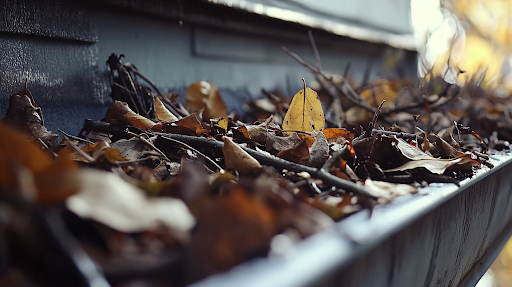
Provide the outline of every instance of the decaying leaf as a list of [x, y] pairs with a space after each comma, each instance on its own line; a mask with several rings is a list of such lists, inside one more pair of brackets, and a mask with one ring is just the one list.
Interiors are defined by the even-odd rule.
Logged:
[[251, 156], [229, 138], [227, 137], [223, 137], [224, 145], [222, 149], [224, 156], [226, 168], [232, 169], [236, 170], [242, 174], [252, 174], [257, 172], [261, 170], [261, 166], [258, 161]]
[[208, 134], [207, 130], [204, 130], [201, 124], [198, 120], [195, 114], [192, 114], [175, 122], [168, 124], [164, 124], [163, 131], [167, 133], [177, 133], [189, 135], [193, 135]]
[[297, 144], [291, 148], [280, 152], [276, 155], [279, 157], [289, 161], [301, 164], [309, 160], [310, 157], [308, 144], [306, 139], [303, 139]]
[[470, 153], [461, 153], [458, 157], [451, 159], [443, 159], [435, 158], [425, 153], [418, 148], [409, 144], [402, 139], [397, 139], [397, 147], [403, 155], [411, 160], [396, 168], [386, 170], [386, 172], [401, 171], [423, 167], [433, 173], [442, 174], [449, 168], [456, 165], [462, 168], [467, 164], [470, 166], [479, 166], [480, 162], [476, 156]]
[[110, 123], [127, 124], [135, 126], [142, 129], [150, 129], [158, 132], [162, 131], [162, 126], [160, 123], [156, 123], [144, 117], [137, 114], [130, 109], [127, 103], [119, 101], [115, 101], [110, 107], [107, 112], [104, 120]]
[[14, 95], [9, 98], [9, 106], [5, 115], [0, 120], [1, 122], [10, 126], [22, 133], [31, 139], [37, 142], [41, 141], [45, 146], [54, 146], [57, 135], [47, 130], [44, 125], [44, 121], [40, 107], [36, 104], [32, 95], [28, 89], [25, 87]]
[[279, 128], [273, 123], [274, 119], [273, 116], [271, 116], [268, 118], [262, 123], [258, 125], [249, 125], [245, 126], [246, 129], [250, 139], [251, 139], [261, 144], [266, 144], [268, 135], [269, 133], [269, 128]]
[[0, 122], [0, 186], [8, 190], [24, 192], [24, 187], [30, 188], [32, 194], [28, 195], [33, 199], [43, 202], [53, 202], [62, 200], [76, 191], [74, 184], [66, 176], [77, 168], [75, 163], [67, 156], [62, 156], [55, 160], [51, 159], [51, 157], [40, 149], [35, 143], [15, 131], [10, 127]]
[[185, 99], [185, 106], [191, 110], [195, 112], [199, 111], [204, 109], [203, 116], [205, 119], [209, 119], [223, 117], [227, 116], [228, 113], [227, 108], [221, 96], [218, 88], [213, 84], [205, 81], [201, 81], [192, 84], [188, 87], [186, 92]]
[[316, 92], [309, 88], [305, 88], [296, 93], [284, 118], [283, 123], [283, 130], [288, 131], [302, 131], [311, 132], [312, 130], [319, 131], [323, 129], [325, 120], [321, 104]]
[[197, 217], [198, 225], [193, 235], [191, 243], [186, 249], [187, 255], [186, 259], [189, 272], [189, 280], [194, 281], [215, 273], [226, 270], [245, 260], [264, 254], [268, 251], [270, 240], [275, 233], [278, 222], [272, 209], [256, 197], [250, 195], [239, 186], [235, 185], [230, 188], [227, 195], [216, 198], [209, 204], [203, 208]]
[[146, 197], [143, 191], [128, 183], [115, 174], [92, 170], [83, 170], [75, 174], [73, 179], [79, 184], [80, 188], [79, 192], [67, 199], [66, 204], [67, 208], [81, 217], [95, 220], [116, 230], [129, 233], [146, 231], [151, 230], [155, 231], [162, 228], [170, 230], [176, 238], [186, 241], [189, 237], [189, 232], [195, 224], [195, 220], [184, 203], [178, 199], [163, 197]]
[[386, 203], [399, 196], [410, 194], [416, 192], [417, 188], [411, 185], [390, 183], [381, 181], [375, 181], [368, 178], [364, 183], [364, 185], [368, 190], [369, 193], [378, 198], [379, 203]]
[[323, 165], [329, 156], [329, 144], [327, 139], [323, 133], [319, 132], [315, 135], [315, 140], [310, 148], [309, 155], [309, 160], [305, 163], [306, 165], [319, 168]]
[[158, 119], [159, 120], [163, 122], [173, 122], [178, 121], [178, 118], [167, 109], [162, 102], [158, 97], [154, 97], [155, 101], [155, 105], [156, 115]]

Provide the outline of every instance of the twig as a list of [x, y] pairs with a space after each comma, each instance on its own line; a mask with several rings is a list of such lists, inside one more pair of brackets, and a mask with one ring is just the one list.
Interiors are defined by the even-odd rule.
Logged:
[[125, 133], [132, 136], [137, 138], [143, 142], [145, 144], [154, 150], [162, 156], [166, 161], [170, 162], [170, 159], [159, 149], [142, 136], [146, 135], [147, 137], [147, 134], [136, 134], [127, 130], [125, 130]]
[[344, 147], [337, 151], [332, 154], [322, 167], [323, 170], [328, 171], [334, 166], [335, 162], [345, 154], [347, 150], [348, 145], [345, 145]]
[[[318, 169], [298, 164], [253, 150], [248, 148], [242, 147], [242, 149], [248, 153], [262, 164], [275, 167], [281, 169], [286, 169], [295, 172], [308, 172], [313, 177], [320, 179], [326, 183], [334, 185], [349, 192], [352, 192], [368, 196], [368, 197], [375, 198], [368, 192], [364, 186], [356, 184], [350, 181], [347, 181], [337, 177], [321, 169]], [[188, 144], [188, 145], [200, 147], [207, 147], [218, 150], [222, 149], [224, 143], [213, 139], [175, 134], [155, 133], [161, 138], [167, 139], [171, 138]]]
[[215, 166], [218, 170], [222, 172], [223, 170], [223, 168], [221, 167], [210, 158], [205, 155], [189, 145], [179, 140], [173, 138], [160, 135], [160, 137], [165, 139], [181, 145], [195, 152], [205, 159], [206, 160]]
[[308, 35], [314, 52], [316, 59], [316, 63], [317, 67], [321, 72], [322, 70], [320, 56], [318, 51], [317, 48], [313, 35], [311, 29], [308, 30]]
[[71, 139], [84, 142], [88, 144], [94, 144], [93, 142], [82, 138], [73, 136], [69, 134], [68, 134], [60, 129], [56, 129], [59, 130], [57, 131], [63, 134], [65, 136]]
[[355, 105], [356, 105], [373, 113], [377, 110], [373, 107], [362, 101], [360, 97], [350, 86], [345, 79], [342, 79], [342, 83], [345, 88], [346, 92], [334, 83], [333, 79], [324, 74], [323, 72], [316, 68], [310, 65], [299, 57], [299, 56], [294, 53], [290, 51], [285, 47], [282, 47], [284, 51], [293, 58], [299, 63], [315, 74], [319, 75], [334, 86], [341, 94], [345, 95], [348, 100]]
[[66, 144], [66, 146], [83, 157], [89, 162], [95, 162], [95, 160], [94, 158], [90, 156], [81, 149], [79, 148], [75, 145], [64, 135], [63, 139]]
[[409, 133], [401, 132], [395, 132], [382, 130], [374, 129], [372, 131], [372, 135], [379, 133], [388, 136], [396, 136], [397, 138], [401, 138], [409, 140], [416, 140], [423, 142], [424, 139], [423, 136], [418, 135]]
[[[370, 112], [375, 113], [377, 109], [363, 101], [363, 100], [344, 78], [341, 79], [343, 89], [334, 83], [333, 79], [324, 74], [323, 72], [307, 63], [297, 55], [289, 50], [285, 47], [283, 47], [283, 50], [300, 64], [302, 65], [313, 73], [320, 76], [330, 83], [353, 104], [362, 108]], [[451, 85], [448, 85], [445, 89], [440, 95], [437, 100], [432, 102], [424, 101], [417, 102], [397, 107], [384, 109], [380, 112], [381, 116], [386, 116], [390, 114], [408, 110], [422, 107], [426, 103], [433, 104], [439, 101], [442, 97], [441, 95], [447, 91]], [[433, 106], [431, 108], [437, 109], [441, 106], [446, 104], [452, 100], [456, 97], [457, 93], [455, 93], [448, 98], [448, 100]]]

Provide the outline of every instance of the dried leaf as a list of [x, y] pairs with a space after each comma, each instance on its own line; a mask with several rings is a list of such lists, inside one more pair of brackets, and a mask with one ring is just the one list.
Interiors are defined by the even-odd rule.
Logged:
[[304, 164], [313, 167], [322, 167], [325, 162], [329, 156], [329, 144], [326, 137], [323, 133], [320, 132], [316, 134], [314, 143], [312, 145], [309, 149], [309, 160]]
[[279, 128], [274, 124], [273, 123], [274, 119], [273, 116], [271, 116], [268, 118], [262, 123], [258, 125], [247, 125], [246, 128], [248, 135], [249, 133], [249, 138], [261, 144], [266, 144], [268, 135], [269, 133], [269, 128]]
[[176, 133], [188, 135], [193, 135], [208, 134], [208, 131], [204, 130], [201, 124], [198, 120], [195, 114], [192, 114], [175, 122], [170, 124], [164, 124], [163, 131], [167, 133]]
[[135, 126], [142, 129], [150, 129], [158, 132], [162, 132], [162, 127], [160, 123], [156, 123], [144, 117], [137, 114], [130, 109], [127, 103], [116, 100], [110, 107], [107, 112], [105, 116], [104, 120], [110, 123], [127, 124]]
[[162, 102], [158, 97], [154, 97], [155, 101], [155, 105], [156, 115], [158, 119], [159, 120], [163, 122], [173, 122], [178, 121], [178, 118], [168, 110]]
[[15, 131], [10, 127], [4, 124], [0, 124], [0, 186], [12, 191], [20, 191], [20, 184], [24, 184], [18, 179], [24, 179], [24, 183], [31, 181], [33, 191], [38, 193], [31, 195], [41, 202], [52, 202], [62, 200], [76, 191], [73, 185], [65, 176], [76, 169], [76, 164], [67, 156], [63, 156], [53, 161], [49, 155], [45, 153], [33, 142]]
[[227, 118], [222, 118], [218, 121], [217, 125], [221, 128], [226, 132], [228, 131], [228, 127], [229, 119]]
[[251, 156], [236, 144], [228, 137], [223, 137], [224, 145], [222, 150], [224, 157], [226, 168], [230, 169], [234, 169], [243, 174], [252, 174], [257, 172], [261, 170], [261, 166], [258, 161]]
[[310, 132], [313, 130], [319, 131], [323, 129], [324, 125], [324, 115], [321, 104], [316, 92], [309, 88], [304, 88], [295, 94], [283, 121], [283, 130], [294, 131], [303, 131]]
[[[278, 136], [272, 133], [268, 133], [266, 140], [266, 144], [265, 145], [267, 150], [270, 151], [274, 150], [279, 152], [285, 150], [290, 149], [296, 145], [301, 141], [301, 138], [296, 134], [298, 133], [293, 133], [292, 135], [286, 136]], [[306, 144], [308, 145], [306, 139]]]
[[354, 134], [349, 132], [345, 129], [341, 128], [327, 128], [321, 131], [323, 132], [323, 133], [327, 139], [329, 143], [329, 144], [336, 143], [344, 145], [346, 141], [350, 141], [354, 138]]
[[213, 199], [211, 203], [202, 208], [198, 217], [198, 224], [190, 244], [186, 248], [186, 257], [189, 280], [194, 281], [215, 273], [226, 270], [241, 262], [257, 256], [266, 254], [269, 248], [270, 240], [276, 233], [278, 221], [276, 216], [272, 209], [257, 198], [249, 195], [239, 185], [235, 185], [230, 188], [228, 193], [224, 196]]
[[302, 139], [298, 144], [291, 148], [280, 152], [276, 155], [279, 157], [289, 161], [301, 164], [309, 160], [310, 156], [309, 154], [309, 150], [306, 139]]
[[176, 238], [185, 241], [189, 238], [189, 232], [195, 224], [195, 219], [190, 213], [187, 207], [181, 200], [167, 197], [147, 197], [142, 190], [128, 183], [115, 174], [93, 170], [83, 170], [74, 175], [74, 180], [79, 183], [80, 191], [67, 199], [66, 204], [67, 208], [81, 217], [92, 219], [119, 231], [129, 233], [160, 229], [161, 227], [168, 228]]
[[195, 112], [199, 111], [204, 109], [203, 116], [207, 120], [209, 119], [223, 117], [227, 116], [228, 112], [227, 108], [222, 98], [218, 89], [214, 84], [205, 81], [201, 81], [192, 84], [188, 87], [186, 92], [185, 99], [185, 106], [189, 109]]
[[378, 198], [379, 203], [386, 203], [399, 196], [410, 194], [416, 192], [417, 188], [411, 185], [390, 183], [381, 181], [375, 181], [368, 178], [364, 183], [369, 193]]
[[428, 155], [418, 148], [407, 143], [403, 139], [398, 139], [397, 143], [397, 147], [403, 155], [412, 160], [396, 168], [386, 170], [385, 172], [402, 171], [423, 167], [433, 173], [442, 174], [449, 168], [456, 165], [462, 167], [467, 164], [474, 166], [479, 166], [480, 164], [479, 160], [472, 153], [464, 153], [453, 159], [439, 159]]
[[47, 130], [44, 126], [44, 121], [40, 107], [35, 102], [32, 95], [26, 87], [25, 87], [16, 94], [10, 97], [8, 110], [5, 115], [1, 118], [0, 122], [8, 125], [27, 136], [34, 141], [39, 143], [39, 139], [47, 146], [54, 146], [57, 135]]

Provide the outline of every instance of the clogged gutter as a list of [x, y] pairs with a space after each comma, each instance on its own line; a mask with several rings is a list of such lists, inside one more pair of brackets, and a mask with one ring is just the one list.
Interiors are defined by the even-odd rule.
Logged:
[[[44, 127], [43, 113], [27, 85], [10, 99], [8, 110], [0, 122], [0, 201], [6, 208], [1, 218], [0, 239], [7, 252], [0, 253], [1, 269], [0, 285], [21, 286], [31, 282], [41, 286], [92, 286], [92, 278], [103, 284], [117, 286], [142, 279], [149, 286], [182, 286], [223, 271], [251, 258], [279, 252], [271, 249], [271, 238], [280, 235], [295, 243], [358, 211], [387, 203], [399, 196], [414, 196], [418, 189], [433, 182], [456, 184], [484, 165], [492, 169], [488, 155], [509, 149], [507, 140], [512, 140], [512, 125], [509, 115], [512, 105], [506, 96], [481, 89], [475, 81], [463, 87], [447, 84], [439, 77], [421, 79], [380, 80], [355, 88], [347, 76], [328, 75], [285, 48], [287, 53], [317, 76], [317, 92], [305, 86], [291, 99], [276, 92], [262, 91], [267, 97], [247, 104], [247, 113], [243, 117], [228, 111], [216, 86], [207, 82], [194, 83], [187, 89], [184, 106], [179, 102], [177, 94], [164, 94], [134, 66], [122, 62], [122, 57], [112, 54], [108, 60], [113, 102], [103, 120], [85, 119], [82, 131], [77, 137], [60, 130], [63, 139], [56, 144], [57, 135]], [[91, 260], [101, 267], [102, 272], [83, 268], [83, 260]], [[44, 266], [33, 266], [33, 257], [50, 258]], [[60, 262], [70, 263], [59, 273]]]

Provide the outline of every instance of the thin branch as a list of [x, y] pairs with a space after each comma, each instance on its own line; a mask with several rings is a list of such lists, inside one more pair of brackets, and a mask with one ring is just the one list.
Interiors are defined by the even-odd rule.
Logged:
[[320, 55], [319, 54], [311, 29], [308, 30], [308, 35], [314, 52], [316, 59], [316, 65], [319, 70], [322, 71]]
[[[275, 167], [281, 169], [286, 169], [295, 172], [308, 172], [313, 177], [320, 179], [326, 183], [331, 184], [347, 191], [365, 195], [369, 197], [374, 198], [366, 189], [364, 186], [339, 178], [321, 169], [318, 169], [291, 162], [280, 158], [262, 153], [248, 148], [242, 147], [242, 149], [248, 153], [262, 164]], [[221, 150], [224, 144], [223, 142], [213, 139], [176, 134], [154, 133], [159, 135], [160, 138], [167, 139], [171, 138], [189, 144], [187, 145], [202, 147], [207, 147], [218, 150]]]
[[181, 145], [193, 151], [198, 154], [213, 165], [220, 171], [222, 172], [223, 170], [223, 168], [221, 167], [210, 158], [205, 155], [189, 145], [179, 140], [175, 139], [171, 137], [162, 136], [160, 136], [166, 140], [168, 140]]
[[318, 69], [310, 65], [299, 57], [299, 56], [294, 53], [290, 51], [285, 47], [283, 47], [283, 50], [294, 59], [313, 73], [320, 76], [327, 81], [333, 85], [341, 94], [345, 95], [348, 100], [355, 105], [356, 105], [373, 113], [377, 110], [373, 107], [362, 101], [360, 97], [350, 86], [345, 79], [342, 79], [342, 84], [345, 88], [346, 92], [337, 85], [334, 82], [332, 78], [326, 75]]
[[143, 142], [145, 144], [154, 150], [163, 157], [166, 161], [170, 162], [170, 159], [159, 149], [146, 139], [142, 136], [146, 135], [147, 137], [147, 134], [136, 134], [127, 130], [125, 130], [125, 133], [132, 136], [137, 138]]
[[346, 153], [348, 149], [348, 145], [345, 145], [344, 147], [337, 151], [332, 154], [322, 167], [323, 170], [328, 171], [333, 167], [336, 161], [340, 158]]
[[68, 134], [60, 129], [56, 129], [59, 130], [57, 131], [63, 134], [65, 136], [71, 139], [78, 141], [84, 142], [88, 144], [94, 144], [93, 142], [82, 138], [73, 136], [69, 134]]

